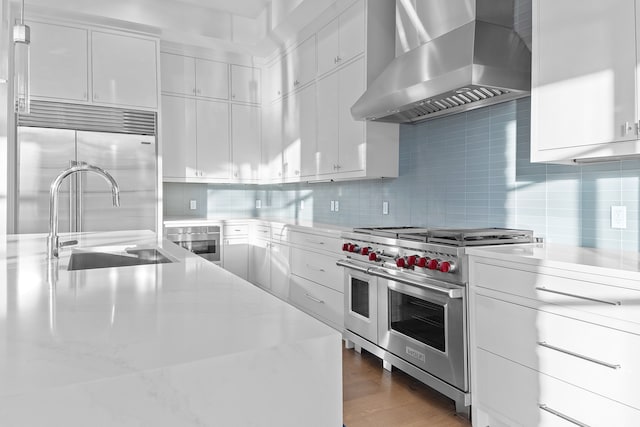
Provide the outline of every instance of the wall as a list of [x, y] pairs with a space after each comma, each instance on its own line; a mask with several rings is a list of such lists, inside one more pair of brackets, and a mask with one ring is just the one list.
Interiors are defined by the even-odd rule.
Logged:
[[[400, 176], [396, 179], [352, 181], [338, 183], [243, 186], [165, 184], [165, 216], [224, 217], [257, 217], [305, 220], [347, 226], [408, 225], [436, 227], [510, 227], [531, 229], [548, 241], [583, 246], [640, 250], [639, 226], [640, 159], [576, 166], [533, 164], [529, 163], [530, 99], [526, 98], [414, 125], [402, 125], [400, 141]], [[610, 208], [613, 204], [627, 206], [628, 223], [626, 230], [615, 230], [610, 228]], [[187, 210], [189, 198], [198, 199], [201, 209], [194, 211]], [[330, 200], [340, 201], [340, 212], [330, 212]], [[382, 201], [389, 201], [389, 215], [382, 215]], [[262, 209], [255, 209], [255, 199], [261, 199]], [[304, 209], [300, 209], [300, 200], [304, 200]]]

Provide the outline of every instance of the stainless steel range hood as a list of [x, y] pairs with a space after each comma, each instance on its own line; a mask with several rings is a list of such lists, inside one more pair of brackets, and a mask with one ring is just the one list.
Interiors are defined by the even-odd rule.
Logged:
[[[513, 29], [513, 0], [418, 0], [417, 7], [411, 4], [411, 0], [397, 0], [397, 14], [404, 10], [418, 31], [418, 46], [396, 57], [374, 81], [351, 109], [353, 118], [398, 123], [410, 123], [476, 108], [525, 96], [530, 93], [531, 59], [530, 50]], [[406, 34], [405, 29], [397, 28], [399, 34]], [[396, 19], [400, 26], [402, 20]]]

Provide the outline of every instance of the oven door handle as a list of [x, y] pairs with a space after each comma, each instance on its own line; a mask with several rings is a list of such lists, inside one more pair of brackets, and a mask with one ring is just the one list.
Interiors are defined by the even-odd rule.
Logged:
[[368, 273], [371, 268], [372, 267], [362, 267], [352, 263], [346, 260], [337, 260], [336, 265], [344, 267], [358, 271], [364, 273]]
[[463, 298], [464, 294], [464, 290], [460, 288], [452, 289], [438, 286], [433, 284], [415, 281], [401, 277], [388, 273], [384, 270], [379, 268], [370, 268], [367, 273], [388, 280], [420, 288], [422, 288], [447, 295], [451, 299], [456, 299]]

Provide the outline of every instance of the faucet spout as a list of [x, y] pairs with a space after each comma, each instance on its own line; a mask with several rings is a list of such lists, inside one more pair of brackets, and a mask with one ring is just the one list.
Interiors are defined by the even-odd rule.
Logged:
[[120, 206], [120, 193], [118, 184], [112, 176], [102, 168], [88, 164], [82, 163], [70, 167], [61, 172], [54, 180], [51, 184], [50, 189], [50, 199], [49, 232], [47, 240], [47, 255], [48, 259], [58, 258], [59, 254], [59, 250], [61, 246], [58, 235], [58, 200], [59, 188], [63, 180], [70, 175], [81, 172], [90, 172], [95, 173], [103, 177], [111, 187], [113, 203], [116, 207]]

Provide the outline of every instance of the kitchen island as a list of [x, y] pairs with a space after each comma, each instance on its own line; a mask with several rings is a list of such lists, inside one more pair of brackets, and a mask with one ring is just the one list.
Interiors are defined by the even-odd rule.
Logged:
[[78, 239], [76, 248], [101, 246], [111, 250], [128, 247], [157, 248], [173, 262], [167, 263], [67, 271], [71, 248], [63, 249], [60, 259], [48, 262], [45, 255], [45, 235], [12, 235], [0, 237], [0, 336], [4, 344], [0, 350], [0, 425], [25, 426], [55, 425], [74, 426], [342, 426], [341, 349], [340, 333], [243, 280], [149, 232], [123, 232], [85, 233], [66, 236], [61, 240]]

